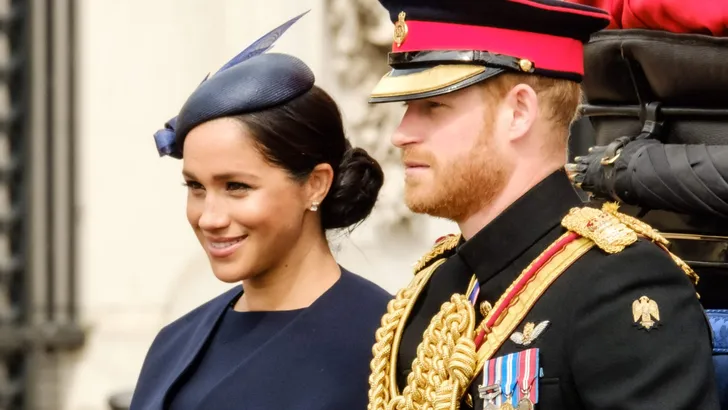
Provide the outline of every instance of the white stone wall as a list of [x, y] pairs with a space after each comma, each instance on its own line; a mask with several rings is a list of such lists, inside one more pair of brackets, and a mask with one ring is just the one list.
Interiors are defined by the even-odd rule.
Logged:
[[[151, 135], [175, 114], [186, 97], [209, 71], [215, 70], [243, 47], [274, 26], [307, 9], [313, 10], [285, 34], [274, 50], [294, 54], [309, 63], [324, 88], [332, 92], [341, 103], [348, 124], [353, 124], [352, 140], [372, 149], [385, 164], [389, 177], [382, 204], [369, 221], [358, 228], [351, 237], [331, 240], [341, 264], [383, 286], [393, 292], [410, 279], [411, 266], [439, 234], [455, 230], [451, 224], [414, 217], [402, 211], [400, 196], [401, 172], [387, 146], [391, 125], [378, 128], [360, 120], [367, 109], [364, 89], [341, 86], [341, 64], [355, 64], [345, 59], [333, 68], [333, 58], [337, 56], [337, 35], [331, 32], [331, 19], [339, 20], [363, 7], [378, 10], [375, 0], [337, 0], [339, 12], [329, 12], [332, 1], [310, 0], [78, 0], [78, 98], [79, 238], [78, 249], [82, 318], [88, 329], [88, 343], [78, 354], [65, 358], [64, 397], [57, 408], [67, 410], [103, 410], [110, 394], [133, 387], [149, 343], [162, 326], [229, 287], [217, 282], [184, 217], [185, 191], [181, 185], [180, 162], [167, 158], [159, 159]], [[368, 28], [361, 27], [341, 34], [350, 40]]]

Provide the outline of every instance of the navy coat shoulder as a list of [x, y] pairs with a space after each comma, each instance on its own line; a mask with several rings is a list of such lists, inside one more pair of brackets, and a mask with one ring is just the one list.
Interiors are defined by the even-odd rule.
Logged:
[[[321, 410], [366, 409], [369, 368], [376, 331], [391, 295], [373, 283], [343, 269], [341, 278], [309, 307], [304, 309], [279, 330], [277, 329], [251, 352], [244, 352], [234, 355], [221, 371], [205, 382], [212, 386], [209, 391], [196, 398], [198, 404], [187, 408], [225, 410], [260, 409]], [[242, 293], [241, 287], [236, 287], [197, 308], [162, 329], [156, 337], [146, 357], [133, 395], [131, 410], [160, 410], [168, 408], [175, 395], [189, 378], [215, 337], [216, 327], [232, 304]]]

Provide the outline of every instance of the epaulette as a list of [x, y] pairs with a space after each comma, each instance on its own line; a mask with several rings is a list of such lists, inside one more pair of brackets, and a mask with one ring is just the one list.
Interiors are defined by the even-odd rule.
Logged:
[[626, 247], [638, 241], [637, 233], [621, 221], [615, 216], [603, 210], [589, 207], [581, 207], [579, 208], [572, 208], [566, 216], [561, 221], [562, 226], [575, 233], [594, 242], [597, 247], [610, 254], [621, 252]]
[[661, 235], [656, 229], [634, 217], [618, 212], [619, 204], [611, 202], [603, 204], [602, 210], [614, 216], [638, 234], [649, 239], [669, 254], [673, 260], [697, 286], [699, 279], [699, 275], [686, 263], [679, 257], [670, 251], [668, 247], [670, 243], [668, 239]]
[[647, 238], [654, 242], [667, 246], [670, 242], [656, 230], [649, 225], [629, 215], [618, 212], [619, 204], [614, 202], [607, 202], [602, 207], [602, 211], [603, 211], [613, 216], [638, 234]]
[[568, 214], [562, 219], [562, 225], [567, 229], [593, 241], [598, 247], [608, 253], [617, 253], [638, 240], [638, 236], [642, 236], [650, 240], [669, 254], [672, 259], [693, 281], [697, 285], [699, 277], [685, 262], [668, 249], [669, 241], [656, 230], [649, 225], [631, 216], [618, 212], [619, 204], [610, 202], [603, 205], [601, 209], [587, 207], [577, 208], [572, 208]]
[[451, 234], [438, 238], [433, 248], [418, 261], [414, 268], [414, 273], [416, 274], [428, 266], [434, 261], [443, 257], [448, 257], [454, 254], [455, 249], [460, 241], [461, 235], [457, 234]]

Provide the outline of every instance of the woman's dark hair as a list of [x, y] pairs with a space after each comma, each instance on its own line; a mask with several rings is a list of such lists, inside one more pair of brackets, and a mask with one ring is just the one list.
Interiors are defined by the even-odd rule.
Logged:
[[277, 107], [267, 110], [235, 117], [247, 127], [261, 152], [268, 162], [288, 171], [294, 179], [301, 181], [308, 177], [316, 165], [323, 163], [330, 164], [334, 171], [333, 182], [327, 195], [320, 206], [322, 226], [325, 230], [349, 227], [362, 221], [371, 213], [384, 180], [384, 175], [380, 165], [364, 149], [352, 147], [345, 134], [340, 112], [334, 100], [321, 88], [314, 86], [311, 90], [297, 98]]

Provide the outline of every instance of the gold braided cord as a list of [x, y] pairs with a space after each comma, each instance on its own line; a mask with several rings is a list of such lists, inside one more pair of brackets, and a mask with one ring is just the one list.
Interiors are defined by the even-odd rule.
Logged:
[[628, 215], [618, 212], [619, 204], [611, 202], [603, 204], [602, 210], [614, 216], [638, 234], [644, 236], [652, 241], [662, 248], [693, 282], [696, 287], [699, 282], [699, 275], [679, 257], [670, 251], [668, 247], [670, 244], [668, 240], [654, 228], [638, 219]]
[[461, 234], [450, 234], [440, 239], [434, 246], [434, 247], [417, 262], [414, 268], [414, 272], [416, 273], [422, 270], [427, 264], [455, 248], [461, 239]]
[[699, 282], [699, 275], [686, 263], [679, 257], [673, 253], [664, 245], [660, 243], [656, 244], [661, 247], [664, 251], [668, 253], [668, 254], [676, 265], [681, 268], [686, 275], [690, 278], [695, 286], [697, 286]]
[[437, 261], [416, 275], [407, 287], [400, 290], [393, 300], [389, 302], [386, 314], [382, 317], [381, 324], [375, 335], [375, 343], [372, 349], [373, 358], [370, 364], [371, 373], [369, 377], [369, 397], [368, 410], [386, 410], [391, 408], [390, 403], [393, 397], [399, 396], [396, 385], [396, 359], [406, 320], [402, 319], [407, 317], [414, 306], [417, 296], [434, 272], [446, 259]]
[[476, 362], [476, 350], [474, 342], [475, 312], [473, 306], [465, 295], [454, 294], [450, 301], [443, 304], [440, 311], [434, 316], [424, 334], [423, 341], [417, 346], [417, 355], [412, 364], [412, 371], [408, 377], [408, 384], [401, 395], [402, 399], [397, 398], [397, 404], [404, 402], [404, 406], [392, 407], [398, 410], [447, 410], [459, 408], [461, 398], [475, 374]]
[[382, 317], [381, 326], [376, 332], [375, 337], [375, 343], [372, 349], [373, 357], [370, 365], [371, 371], [369, 378], [369, 386], [370, 384], [368, 410], [385, 410], [389, 401], [389, 394], [390, 382], [389, 371], [390, 364], [388, 359], [393, 349], [397, 346], [394, 342], [395, 331], [399, 324], [404, 311], [407, 307], [411, 299], [411, 295], [413, 288], [410, 286], [399, 291], [393, 300], [389, 302], [386, 314]]

